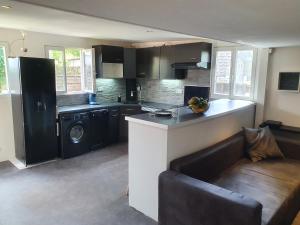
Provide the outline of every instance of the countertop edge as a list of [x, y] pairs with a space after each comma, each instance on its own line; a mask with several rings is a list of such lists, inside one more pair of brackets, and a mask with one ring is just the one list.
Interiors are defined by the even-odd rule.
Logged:
[[256, 105], [257, 104], [253, 103], [252, 104], [245, 106], [244, 106], [240, 108], [230, 110], [222, 113], [207, 117], [205, 117], [189, 121], [186, 121], [179, 124], [174, 124], [176, 125], [169, 126], [169, 129], [172, 129], [184, 127], [189, 125], [193, 125], [193, 124], [207, 121], [213, 119], [228, 115], [242, 110], [243, 111], [247, 110]]
[[138, 123], [141, 124], [148, 125], [158, 128], [165, 129], [165, 130], [169, 129], [170, 126], [169, 125], [161, 124], [154, 122], [143, 120], [131, 117], [132, 116], [126, 116], [125, 119], [126, 120], [130, 122]]
[[248, 104], [250, 105], [243, 106], [239, 108], [233, 109], [214, 115], [206, 117], [199, 117], [199, 118], [188, 121], [182, 122], [177, 124], [171, 125], [162, 124], [155, 122], [145, 120], [136, 118], [130, 116], [126, 116], [125, 119], [127, 121], [141, 124], [148, 125], [158, 128], [167, 130], [179, 128], [191, 125], [202, 122], [220, 117], [234, 113], [241, 110], [246, 110], [256, 105], [255, 101], [251, 103]]

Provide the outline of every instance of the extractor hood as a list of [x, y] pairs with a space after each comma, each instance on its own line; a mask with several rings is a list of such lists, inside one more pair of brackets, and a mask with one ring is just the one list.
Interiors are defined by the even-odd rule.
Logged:
[[206, 70], [210, 69], [211, 65], [210, 62], [182, 62], [178, 63], [174, 63], [172, 64], [172, 68], [177, 69], [195, 70]]
[[191, 58], [191, 61], [189, 62], [178, 62], [178, 61], [172, 64], [172, 66], [174, 69], [178, 69], [195, 70], [206, 70], [210, 69], [211, 65], [210, 60], [210, 53], [207, 51], [201, 51], [201, 54], [199, 58]]

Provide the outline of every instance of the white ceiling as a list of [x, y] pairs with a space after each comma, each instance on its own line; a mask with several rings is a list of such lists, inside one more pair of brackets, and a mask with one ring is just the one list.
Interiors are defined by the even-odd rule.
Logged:
[[175, 40], [192, 40], [196, 37], [165, 31], [124, 23], [88, 16], [67, 12], [20, 2], [5, 1], [0, 0], [0, 5], [9, 5], [13, 7], [10, 9], [4, 9], [0, 7], [0, 27], [40, 32], [82, 37], [110, 40], [120, 40], [134, 42], [156, 41]]
[[109, 19], [167, 30], [175, 32], [199, 36], [228, 41], [265, 47], [287, 46], [300, 45], [300, 0], [187, 0], [127, 0], [123, 1], [117, 0], [58, 0], [19, 0], [17, 1], [28, 2], [79, 13]]

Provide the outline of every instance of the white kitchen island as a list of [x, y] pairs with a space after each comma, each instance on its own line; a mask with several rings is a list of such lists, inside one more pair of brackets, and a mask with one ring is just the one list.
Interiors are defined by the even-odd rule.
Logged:
[[179, 108], [177, 117], [173, 118], [166, 118], [154, 116], [153, 114], [141, 114], [125, 118], [129, 123], [129, 205], [148, 216], [157, 221], [158, 219], [158, 177], [160, 173], [168, 169], [171, 161], [175, 159], [200, 150], [227, 138], [240, 131], [242, 126], [249, 127], [253, 127], [255, 118], [255, 105], [253, 102], [237, 100], [228, 100], [223, 99], [210, 102], [210, 107], [208, 111], [202, 115], [193, 114], [189, 108], [185, 107]]

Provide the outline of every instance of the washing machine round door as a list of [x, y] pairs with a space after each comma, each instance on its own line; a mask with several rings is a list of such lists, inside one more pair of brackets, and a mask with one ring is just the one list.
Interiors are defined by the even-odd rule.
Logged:
[[82, 140], [84, 136], [85, 131], [83, 125], [81, 124], [77, 124], [73, 125], [70, 129], [69, 134], [70, 139], [72, 143], [80, 143]]

